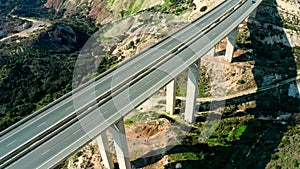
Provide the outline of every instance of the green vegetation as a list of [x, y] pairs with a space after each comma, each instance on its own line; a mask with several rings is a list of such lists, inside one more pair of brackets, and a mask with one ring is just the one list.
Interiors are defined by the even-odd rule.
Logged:
[[[70, 27], [66, 24], [59, 23], [61, 24], [55, 24], [46, 30], [40, 32], [35, 35], [28, 38], [19, 39], [20, 43], [15, 43], [15, 39], [11, 39], [0, 43], [1, 60], [0, 63], [0, 73], [1, 77], [0, 82], [0, 99], [1, 103], [0, 108], [0, 130], [2, 130], [25, 117], [31, 113], [41, 108], [72, 90], [72, 77], [75, 63], [80, 50], [85, 42], [89, 38], [89, 34], [95, 30], [95, 26], [91, 26], [87, 23], [88, 26], [84, 27], [76, 26], [73, 27], [74, 32], [69, 31], [73, 25]], [[111, 64], [115, 64], [115, 57], [105, 58], [103, 62], [105, 65], [100, 65], [99, 72], [103, 72], [110, 67]], [[77, 25], [76, 22], [70, 22], [69, 24]], [[72, 40], [76, 38], [76, 42]], [[57, 36], [57, 39], [52, 38]]]
[[227, 141], [235, 141], [236, 139], [240, 139], [239, 138], [246, 129], [248, 127], [244, 125], [241, 126], [236, 129], [233, 129], [229, 132], [227, 137]]
[[[211, 125], [203, 123], [194, 123], [193, 128], [187, 136], [182, 142], [182, 146], [177, 146], [171, 150], [169, 155], [170, 162], [175, 162], [175, 165], [179, 160], [183, 164], [184, 168], [197, 168], [201, 167], [208, 168], [220, 168], [226, 164], [226, 161], [222, 159], [225, 152], [229, 152], [235, 141], [243, 135], [247, 129], [247, 125], [253, 117], [249, 116], [246, 116], [242, 118], [232, 118], [224, 119], [217, 123], [215, 122], [205, 122], [211, 124]], [[206, 134], [202, 135], [206, 131], [213, 134], [209, 138], [204, 139]], [[206, 142], [202, 143], [199, 141], [205, 139]], [[213, 161], [218, 161], [218, 163], [210, 163]], [[190, 164], [189, 161], [196, 161]], [[231, 139], [228, 141], [229, 136]], [[232, 129], [236, 127], [236, 130]], [[235, 140], [231, 138], [235, 137]], [[206, 129], [204, 128], [209, 127]]]
[[[213, 125], [208, 125], [208, 122], [201, 122], [195, 123], [192, 129], [187, 136], [182, 142], [182, 144], [174, 147], [174, 148], [167, 152], [170, 163], [170, 167], [176, 165], [176, 163], [180, 162], [184, 168], [223, 168], [227, 169], [234, 168], [275, 168], [279, 165], [285, 168], [299, 167], [299, 162], [300, 156], [294, 153], [300, 150], [299, 142], [300, 136], [294, 133], [299, 133], [299, 127], [292, 126], [287, 128], [282, 125], [277, 125], [270, 121], [261, 121], [250, 115], [240, 117], [226, 118], [217, 123], [209, 122]], [[212, 132], [211, 136], [205, 139], [201, 134], [206, 130]], [[288, 131], [281, 141], [282, 132]], [[205, 126], [209, 126], [210, 129], [204, 129]], [[280, 148], [274, 152], [278, 145]], [[270, 162], [269, 157], [272, 157]]]
[[124, 125], [130, 125], [135, 124], [133, 123], [135, 122], [130, 119], [126, 119], [124, 123], [126, 124]]
[[114, 4], [115, 0], [107, 0], [107, 4], [108, 6], [112, 6]]
[[245, 84], [245, 82], [242, 78], [241, 80], [239, 80], [238, 79], [237, 84]]
[[210, 92], [210, 83], [208, 74], [207, 70], [205, 66], [201, 66], [200, 71], [200, 73], [198, 85], [198, 97], [209, 97], [211, 95]]
[[[207, 68], [205, 66], [201, 66], [200, 68], [200, 72], [198, 84], [198, 97], [203, 98], [203, 97], [207, 97], [211, 96], [210, 91], [211, 87], [210, 86], [210, 81]], [[185, 72], [178, 76], [178, 77], [176, 80], [176, 96], [181, 96], [185, 97], [186, 96], [187, 88], [187, 72]]]
[[298, 31], [299, 30], [295, 25], [285, 22], [284, 21], [283, 26], [284, 28], [289, 29], [294, 31]]
[[147, 11], [156, 12], [160, 12], [164, 13], [171, 14], [179, 15], [191, 8], [189, 5], [193, 2], [190, 0], [164, 0], [164, 4], [162, 5], [157, 5], [149, 9], [147, 9]]
[[251, 43], [250, 36], [247, 32], [239, 32], [237, 35], [237, 42], [243, 44]]
[[137, 13], [141, 10], [142, 5], [143, 5], [145, 0], [142, 0], [138, 3], [137, 4], [138, 1], [133, 0], [126, 9], [124, 9], [121, 11], [120, 12], [121, 17], [127, 17]]
[[96, 145], [92, 145], [91, 144], [90, 149], [92, 153], [93, 154], [98, 153], [98, 149]]
[[34, 9], [39, 8], [47, 1], [43, 0], [37, 0], [33, 1], [29, 0], [1, 0], [0, 7], [0, 15], [5, 15], [11, 11], [14, 7], [18, 6], [22, 8], [26, 8], [28, 12], [29, 13], [33, 11], [28, 11], [28, 9], [34, 10]]
[[165, 9], [170, 10], [170, 2], [171, 4], [170, 0], [164, 0], [164, 5], [163, 5]]
[[156, 120], [162, 118], [164, 118], [168, 120], [173, 123], [176, 121], [175, 119], [166, 114], [162, 114], [150, 111], [151, 112], [146, 112], [140, 113], [142, 112], [137, 112], [135, 115], [130, 118], [125, 120], [125, 124], [127, 125], [131, 125], [137, 122], [141, 123], [142, 122], [146, 122], [150, 120]]
[[277, 149], [276, 149], [274, 154], [272, 154], [272, 157], [268, 168], [280, 168], [278, 167], [287, 168], [299, 168], [300, 166], [300, 162], [299, 164], [300, 158], [299, 154], [300, 150], [300, 139], [299, 134], [300, 132], [299, 127], [293, 126], [288, 126], [288, 130], [287, 131], [284, 135]]
[[77, 158], [83, 155], [83, 152], [82, 151], [78, 151], [75, 156], [75, 158]]

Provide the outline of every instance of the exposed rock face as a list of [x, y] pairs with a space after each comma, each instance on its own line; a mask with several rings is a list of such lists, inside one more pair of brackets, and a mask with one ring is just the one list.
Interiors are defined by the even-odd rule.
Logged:
[[138, 11], [153, 7], [154, 6], [159, 4], [163, 4], [162, 1], [152, 0], [144, 1], [122, 0], [115, 0], [111, 2], [109, 2], [105, 0], [48, 0], [45, 4], [44, 6], [48, 8], [53, 8], [57, 10], [57, 11], [62, 10], [66, 10], [68, 14], [69, 13], [80, 14], [90, 17], [97, 20], [98, 22], [103, 23], [107, 23], [110, 21], [118, 19], [122, 17], [121, 13], [126, 11], [128, 14], [132, 14], [137, 12]]
[[[35, 44], [40, 45], [43, 49], [43, 47], [51, 49], [53, 51], [71, 51], [74, 47], [74, 46], [77, 42], [77, 36], [76, 34], [70, 26], [64, 25], [60, 24], [62, 25], [54, 25], [50, 27], [48, 32], [41, 33], [39, 37], [36, 40]], [[42, 44], [46, 44], [46, 46], [41, 45]]]
[[48, 8], [54, 8], [57, 10], [61, 10], [65, 9], [67, 12], [72, 13], [82, 14], [82, 15], [90, 17], [96, 19], [102, 23], [105, 23], [111, 20], [112, 17], [114, 16], [109, 10], [106, 6], [106, 1], [102, 0], [53, 0], [48, 0], [44, 6]]
[[92, 4], [96, 3], [102, 0], [94, 0], [96, 1], [90, 0], [48, 0], [45, 5], [45, 7], [50, 8], [54, 8], [58, 10], [61, 9], [66, 8], [64, 9], [68, 9], [72, 10], [71, 9], [75, 10], [76, 8], [73, 7], [79, 7], [81, 5], [92, 6]]
[[45, 3], [45, 7], [50, 8], [54, 8], [59, 9], [62, 5], [63, 2], [60, 0], [48, 0], [46, 4]]

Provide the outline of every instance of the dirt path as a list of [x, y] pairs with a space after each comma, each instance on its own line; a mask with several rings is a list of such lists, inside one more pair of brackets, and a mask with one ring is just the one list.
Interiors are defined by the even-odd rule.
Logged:
[[[288, 79], [275, 84], [259, 88], [260, 89], [255, 88], [247, 90], [242, 91], [238, 93], [230, 95], [228, 95], [224, 98], [214, 98], [210, 97], [204, 98], [196, 98], [197, 102], [201, 102], [218, 101], [225, 100], [243, 96], [260, 92], [266, 91], [283, 85], [290, 83], [294, 81], [296, 81], [300, 80], [300, 73], [298, 73], [297, 77]], [[186, 100], [186, 97], [181, 97], [177, 96], [176, 98], [182, 100]]]
[[13, 37], [17, 37], [15, 36], [22, 37], [29, 37], [34, 31], [46, 28], [47, 27], [51, 26], [51, 23], [48, 23], [43, 21], [39, 21], [34, 19], [22, 17], [20, 17], [12, 15], [12, 17], [18, 17], [20, 19], [29, 21], [33, 23], [33, 25], [29, 28], [22, 31], [18, 33], [13, 34], [1, 39], [0, 38], [0, 42], [4, 41]]
[[[204, 102], [219, 101], [231, 99], [235, 98], [252, 94], [269, 90], [280, 86], [285, 85], [294, 81], [296, 81], [300, 80], [300, 73], [298, 73], [297, 77], [284, 80], [275, 84], [259, 88], [260, 89], [255, 88], [247, 90], [242, 91], [235, 94], [227, 95], [225, 97], [217, 98], [210, 97], [204, 98], [196, 98], [197, 102]], [[138, 107], [138, 110], [142, 112], [145, 112], [153, 110], [153, 107], [158, 106], [155, 111], [164, 112], [165, 106], [164, 104], [158, 102], [165, 100], [165, 96], [155, 96], [148, 99], [148, 100]], [[181, 100], [185, 101], [186, 99], [186, 97], [175, 96], [177, 97], [175, 98]]]

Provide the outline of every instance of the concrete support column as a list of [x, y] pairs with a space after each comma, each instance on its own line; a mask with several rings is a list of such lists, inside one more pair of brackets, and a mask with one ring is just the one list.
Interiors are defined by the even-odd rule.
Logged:
[[215, 56], [215, 47], [213, 47], [213, 49], [212, 47], [206, 55], [211, 56]]
[[175, 96], [176, 98], [175, 85], [175, 80], [172, 80], [168, 85], [167, 83], [166, 92], [166, 112], [170, 113], [172, 115], [174, 114], [175, 108], [175, 98], [176, 100]]
[[113, 137], [114, 141], [115, 148], [119, 166], [120, 169], [131, 169], [131, 165], [129, 155], [128, 146], [125, 131], [125, 127], [123, 117], [122, 119], [113, 125], [111, 126], [112, 130]]
[[105, 167], [109, 169], [113, 169], [114, 167], [112, 156], [112, 152], [111, 154], [109, 147], [109, 143], [107, 137], [106, 131], [103, 131], [97, 138], [98, 145], [101, 157], [102, 157], [103, 161]]
[[185, 120], [190, 123], [194, 122], [196, 109], [196, 99], [198, 95], [198, 83], [200, 68], [200, 59], [197, 61], [189, 67], [188, 72], [187, 92], [186, 100], [185, 113]]
[[238, 29], [236, 27], [233, 31], [232, 29], [232, 32], [230, 32], [227, 38], [227, 44], [225, 56], [225, 60], [229, 62], [232, 62], [234, 51], [234, 47], [236, 42], [236, 38], [238, 33]]

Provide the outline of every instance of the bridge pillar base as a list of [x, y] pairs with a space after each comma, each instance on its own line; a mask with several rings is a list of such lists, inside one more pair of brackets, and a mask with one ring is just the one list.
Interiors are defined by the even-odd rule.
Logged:
[[225, 56], [225, 60], [229, 62], [232, 62], [234, 51], [235, 47], [234, 47], [236, 42], [236, 38], [238, 33], [238, 29], [236, 27], [233, 31], [232, 29], [232, 32], [230, 32], [227, 38], [227, 44]]
[[114, 143], [119, 166], [120, 169], [131, 169], [131, 166], [129, 154], [127, 141], [125, 131], [125, 127], [124, 123], [123, 118], [122, 119], [110, 127], [113, 129], [111, 130], [113, 135]]
[[196, 105], [196, 99], [198, 96], [198, 83], [200, 67], [201, 60], [200, 59], [194, 63], [189, 67], [188, 72], [187, 92], [186, 97], [185, 116], [184, 118], [186, 122], [193, 123], [195, 119]]
[[174, 114], [175, 108], [175, 98], [176, 100], [175, 96], [176, 98], [175, 94], [176, 96], [175, 89], [175, 80], [172, 80], [168, 85], [167, 83], [166, 92], [166, 112], [170, 113], [172, 115]]
[[107, 137], [106, 131], [103, 131], [97, 138], [98, 145], [100, 153], [101, 156], [105, 167], [109, 169], [114, 169], [114, 166], [112, 157], [112, 153], [110, 151], [109, 147], [109, 143]]

